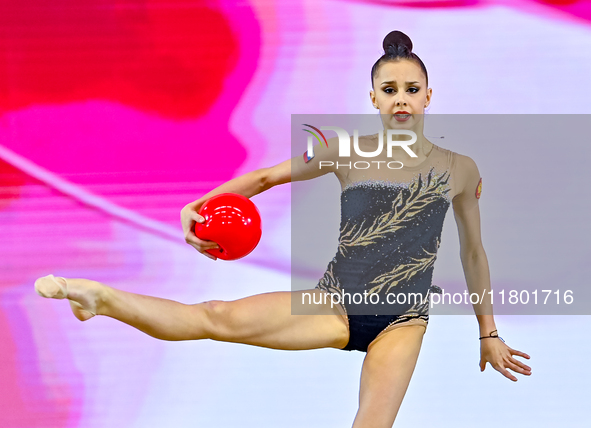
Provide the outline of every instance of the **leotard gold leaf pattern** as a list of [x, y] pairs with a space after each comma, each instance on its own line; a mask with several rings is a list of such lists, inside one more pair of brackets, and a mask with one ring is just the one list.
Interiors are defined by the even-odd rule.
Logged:
[[[409, 281], [416, 273], [424, 272], [433, 265], [436, 259], [436, 252], [431, 253], [425, 249], [422, 250], [429, 256], [421, 258], [411, 258], [415, 263], [400, 264], [390, 271], [380, 275], [373, 279], [369, 284], [377, 284], [368, 291], [368, 294], [379, 293], [387, 285], [386, 293], [390, 291], [391, 288], [397, 286], [402, 281]], [[437, 249], [439, 246], [439, 239], [437, 239]]]
[[330, 263], [328, 268], [324, 275], [320, 280], [317, 287], [330, 293], [334, 293], [341, 294], [341, 288], [338, 279], [333, 272], [333, 265], [334, 264]]
[[433, 168], [429, 171], [426, 183], [424, 183], [421, 174], [409, 186], [410, 193], [406, 192], [408, 196], [404, 198], [405, 192], [401, 191], [392, 203], [392, 209], [376, 218], [370, 226], [364, 228], [365, 219], [360, 225], [353, 224], [349, 231], [349, 222], [340, 230], [339, 251], [344, 257], [348, 246], [366, 246], [375, 243], [376, 239], [382, 238], [387, 234], [392, 233], [404, 227], [404, 223], [418, 214], [429, 204], [447, 195], [450, 189], [447, 184], [450, 176], [447, 171], [439, 175], [432, 175]]

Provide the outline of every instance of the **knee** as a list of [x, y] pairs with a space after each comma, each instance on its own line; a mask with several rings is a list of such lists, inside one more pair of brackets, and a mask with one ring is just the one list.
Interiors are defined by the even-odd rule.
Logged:
[[347, 320], [345, 319], [337, 321], [337, 325], [334, 330], [335, 334], [334, 333], [335, 339], [333, 346], [338, 349], [342, 349], [349, 343], [350, 337], [350, 333]]
[[228, 328], [227, 328], [231, 321], [231, 311], [228, 302], [217, 300], [203, 302], [205, 315], [205, 328], [210, 338], [216, 340], [222, 339], [226, 335]]

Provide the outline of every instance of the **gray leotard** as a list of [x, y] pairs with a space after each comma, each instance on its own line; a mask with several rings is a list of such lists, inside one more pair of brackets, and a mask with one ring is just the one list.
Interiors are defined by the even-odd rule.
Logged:
[[[342, 186], [340, 235], [336, 255], [329, 263], [326, 271], [316, 287], [331, 293], [339, 293], [342, 304], [349, 320], [350, 340], [344, 349], [366, 351], [369, 344], [383, 329], [412, 324], [428, 324], [429, 293], [441, 291], [431, 283], [434, 264], [439, 246], [444, 219], [451, 202], [449, 195], [451, 189], [456, 153], [433, 145], [427, 157], [420, 165], [393, 170], [370, 168], [363, 170], [353, 169], [339, 176]], [[369, 145], [377, 143], [377, 136], [371, 136], [364, 142]]]

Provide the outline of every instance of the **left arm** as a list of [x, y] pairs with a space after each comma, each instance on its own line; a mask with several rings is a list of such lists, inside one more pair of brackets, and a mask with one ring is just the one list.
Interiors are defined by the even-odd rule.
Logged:
[[[479, 325], [480, 336], [488, 336], [496, 329], [491, 300], [486, 298], [491, 290], [489, 266], [481, 240], [480, 217], [477, 190], [480, 180], [480, 174], [475, 162], [468, 156], [458, 155], [455, 181], [459, 190], [452, 202], [460, 240], [460, 256], [469, 293], [475, 293], [480, 296], [485, 296], [482, 303], [478, 303], [473, 305]], [[510, 348], [499, 339], [481, 339], [481, 359], [480, 363], [481, 371], [485, 369], [487, 361], [497, 370], [512, 381], [518, 381], [506, 368], [509, 368], [516, 372], [527, 375], [531, 375], [531, 368], [519, 361], [514, 359], [511, 355], [518, 355], [528, 359], [530, 358], [527, 354]]]
[[[460, 256], [469, 293], [475, 293], [481, 296], [490, 291], [490, 276], [488, 263], [481, 239], [480, 216], [478, 200], [476, 196], [476, 190], [480, 177], [478, 169], [474, 161], [466, 156], [458, 155], [456, 170], [456, 182], [461, 188], [453, 200], [454, 216], [457, 224], [460, 241]], [[490, 332], [496, 329], [491, 304], [485, 298], [483, 303], [473, 305], [480, 328], [480, 336], [488, 336]]]

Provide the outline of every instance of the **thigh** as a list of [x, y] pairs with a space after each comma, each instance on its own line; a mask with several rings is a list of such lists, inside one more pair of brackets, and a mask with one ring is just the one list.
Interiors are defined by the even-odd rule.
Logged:
[[393, 329], [381, 335], [369, 345], [362, 369], [360, 388], [360, 406], [352, 428], [391, 428], [393, 424], [407, 389], [417, 361], [424, 333], [426, 329], [424, 325], [407, 325]]
[[[346, 346], [349, 337], [347, 319], [339, 305], [332, 304], [324, 291], [316, 289], [302, 291], [265, 293], [227, 302], [221, 301], [208, 302], [211, 333], [210, 339], [241, 343], [277, 349], [292, 350], [313, 349], [331, 347], [340, 349]], [[301, 304], [303, 298], [306, 304]]]

